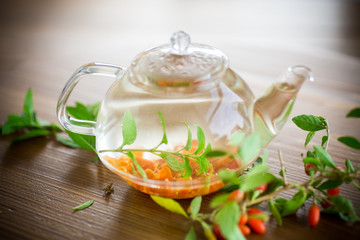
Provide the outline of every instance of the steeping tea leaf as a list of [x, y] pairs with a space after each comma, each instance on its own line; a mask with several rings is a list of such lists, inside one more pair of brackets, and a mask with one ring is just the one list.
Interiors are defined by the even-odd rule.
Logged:
[[122, 125], [122, 129], [123, 141], [122, 146], [119, 148], [121, 149], [126, 145], [131, 145], [135, 141], [137, 134], [136, 124], [134, 119], [130, 111], [128, 109], [124, 114]]

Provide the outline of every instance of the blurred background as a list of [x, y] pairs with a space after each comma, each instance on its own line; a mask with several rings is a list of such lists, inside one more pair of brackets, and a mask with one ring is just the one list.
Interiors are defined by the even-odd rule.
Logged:
[[[45, 99], [34, 99], [39, 104], [53, 108], [54, 112], [40, 112], [45, 118], [56, 121], [55, 110], [57, 98], [66, 82], [75, 69], [86, 63], [93, 61], [111, 63], [127, 67], [136, 55], [145, 49], [169, 42], [170, 35], [177, 30], [183, 30], [189, 33], [193, 42], [208, 44], [220, 49], [229, 57], [231, 67], [241, 74], [258, 95], [268, 86], [263, 81], [271, 81], [289, 66], [295, 64], [303, 64], [312, 67], [317, 77], [326, 81], [318, 84], [332, 84], [341, 81], [342, 74], [333, 66], [344, 66], [346, 72], [352, 72], [350, 82], [359, 81], [360, 38], [359, 1], [339, 0], [156, 0], [142, 0], [2, 0], [0, 11], [0, 79], [2, 87], [9, 90], [1, 92], [0, 100], [4, 103], [11, 101], [20, 107], [23, 99], [15, 100], [17, 93], [11, 89], [21, 90], [24, 94], [29, 87], [36, 89], [49, 89]], [[111, 81], [87, 81], [85, 90], [79, 90], [78, 100], [93, 101], [101, 99]], [[316, 73], [317, 66], [324, 68], [327, 63], [330, 70]], [[348, 89], [358, 100], [358, 89]], [[0, 109], [2, 119], [10, 112]]]

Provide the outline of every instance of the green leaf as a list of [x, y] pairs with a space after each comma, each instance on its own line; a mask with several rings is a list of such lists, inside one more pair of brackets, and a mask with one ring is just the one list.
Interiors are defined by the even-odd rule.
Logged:
[[252, 191], [253, 190], [257, 187], [265, 183], [268, 183], [272, 181], [276, 181], [277, 178], [272, 174], [270, 173], [257, 173], [259, 174], [246, 175], [245, 179], [242, 183], [240, 187], [240, 189], [244, 192]]
[[130, 111], [128, 109], [124, 114], [122, 125], [123, 126], [122, 128], [123, 142], [121, 147], [120, 148], [121, 150], [123, 146], [127, 145], [131, 145], [135, 141], [137, 134], [136, 124], [134, 119]]
[[133, 154], [130, 150], [128, 153], [125, 154], [128, 155], [131, 159], [135, 166], [137, 171], [138, 171], [143, 178], [144, 179], [146, 180], [147, 178], [147, 176], [145, 172], [139, 163], [138, 163]]
[[317, 157], [318, 157], [322, 164], [324, 164], [326, 166], [333, 167], [331, 168], [336, 168], [336, 166], [333, 161], [331, 157], [325, 149], [319, 146], [316, 146], [315, 144], [314, 149]]
[[323, 148], [328, 140], [328, 136], [323, 136], [322, 139], [321, 145]]
[[97, 117], [100, 107], [100, 102], [99, 102], [89, 105], [86, 106], [88, 110], [88, 112], [92, 115], [92, 119], [90, 120], [96, 121]]
[[33, 95], [32, 89], [29, 89], [25, 97], [23, 109], [25, 118], [31, 123], [36, 123], [36, 119], [34, 110]]
[[212, 199], [210, 203], [210, 207], [213, 208], [215, 208], [226, 202], [230, 194], [231, 193], [225, 193], [217, 195], [213, 198]]
[[83, 104], [79, 102], [77, 102], [76, 101], [75, 106], [68, 106], [66, 107], [66, 111], [73, 117], [78, 119], [85, 120], [95, 121], [93, 114], [89, 111], [88, 107]]
[[185, 211], [178, 202], [174, 200], [169, 198], [165, 198], [157, 196], [151, 195], [151, 197], [157, 204], [170, 211], [184, 216], [184, 217], [189, 218], [186, 212]]
[[215, 221], [219, 224], [221, 231], [222, 234], [229, 240], [245, 240], [245, 238], [238, 228], [238, 222], [240, 215], [240, 211], [239, 207], [235, 201], [231, 201], [224, 204], [224, 205], [215, 216]]
[[240, 146], [243, 141], [245, 137], [245, 133], [240, 131], [238, 131], [234, 133], [231, 138], [231, 144], [234, 146]]
[[332, 179], [328, 180], [321, 184], [317, 189], [320, 190], [326, 190], [335, 188], [341, 185], [344, 182], [340, 179]]
[[226, 156], [227, 154], [227, 152], [222, 150], [213, 150], [211, 151], [210, 151], [206, 153], [206, 157], [217, 157]]
[[192, 225], [189, 231], [185, 237], [185, 240], [194, 240], [198, 239], [196, 237], [196, 233], [193, 226]]
[[2, 135], [5, 135], [10, 134], [16, 131], [22, 129], [20, 128], [25, 128], [29, 126], [28, 121], [27, 123], [26, 119], [21, 116], [15, 114], [12, 114], [8, 115], [8, 120], [4, 124], [2, 127]]
[[89, 200], [91, 201], [88, 201], [84, 203], [72, 208], [74, 210], [82, 210], [89, 207], [93, 204], [94, 200]]
[[190, 128], [185, 121], [184, 123], [183, 121], [184, 124], [187, 128], [188, 135], [187, 140], [187, 142], [184, 148], [185, 150], [189, 151], [191, 149], [192, 141], [192, 134]]
[[183, 174], [181, 176], [186, 179], [190, 177], [191, 175], [192, 177], [192, 171], [193, 171], [189, 162], [189, 160], [186, 156], [184, 159], [184, 170], [185, 170]]
[[346, 116], [346, 117], [350, 118], [348, 117], [360, 118], [360, 108], [355, 108], [351, 110]]
[[94, 136], [84, 135], [79, 134], [68, 131], [66, 131], [70, 138], [83, 149], [93, 152], [96, 152], [95, 145], [95, 138]]
[[199, 175], [203, 173], [206, 174], [208, 172], [208, 168], [212, 165], [210, 163], [203, 154], [203, 155], [198, 156], [193, 159], [199, 164], [199, 169], [197, 173], [197, 175]]
[[76, 148], [82, 148], [70, 138], [66, 138], [61, 136], [60, 134], [56, 134], [56, 137], [57, 141], [58, 141], [64, 145], [69, 147]]
[[310, 131], [307, 136], [306, 138], [305, 145], [304, 143], [305, 147], [306, 147], [310, 141], [311, 141], [314, 136], [316, 132], [314, 131]]
[[306, 200], [307, 195], [303, 193], [305, 192], [299, 191], [289, 200], [284, 204], [282, 209], [281, 212], [281, 216], [287, 216], [292, 214], [299, 208], [303, 205]]
[[317, 131], [328, 128], [327, 127], [327, 125], [325, 121], [322, 117], [319, 117], [311, 115], [306, 115], [304, 114], [294, 117], [292, 120], [297, 126], [303, 130], [308, 131]]
[[194, 154], [199, 154], [205, 147], [205, 135], [203, 131], [200, 126], [196, 126], [197, 128], [197, 134], [198, 146]]
[[306, 164], [311, 164], [317, 167], [320, 167], [321, 165], [320, 161], [312, 157], [307, 157], [303, 159], [303, 163]]
[[12, 144], [21, 141], [37, 137], [42, 136], [43, 136], [51, 134], [51, 131], [44, 129], [34, 129], [36, 130], [32, 130], [22, 135], [11, 140], [10, 144]]
[[225, 183], [231, 182], [235, 180], [235, 181], [238, 180], [237, 175], [237, 173], [233, 171], [225, 169], [223, 169], [218, 172], [218, 178], [224, 182]]
[[359, 140], [353, 137], [349, 136], [342, 136], [344, 137], [340, 137], [339, 136], [338, 141], [344, 144], [349, 147], [353, 148], [354, 149], [360, 150], [360, 144]]
[[243, 165], [247, 165], [250, 161], [254, 160], [259, 154], [261, 149], [261, 142], [260, 135], [256, 134], [252, 134], [246, 138], [243, 142], [241, 146], [238, 151], [238, 153], [242, 161], [242, 163]]
[[166, 126], [164, 118], [161, 112], [159, 110], [158, 112], [159, 117], [160, 115], [161, 122], [163, 129], [163, 137], [160, 144], [161, 145], [162, 143], [167, 144], [168, 142], [166, 132]]
[[171, 169], [175, 171], [180, 171], [184, 169], [184, 163], [175, 158], [171, 153], [161, 153], [160, 155], [165, 161], [169, 167]]
[[347, 158], [345, 163], [346, 167], [346, 170], [348, 173], [352, 173], [356, 171], [355, 170], [350, 160], [348, 159]]
[[352, 222], [359, 221], [359, 218], [356, 213], [351, 201], [343, 196], [338, 195], [330, 198], [331, 202], [338, 212], [340, 216], [343, 220]]
[[201, 206], [202, 198], [201, 196], [199, 196], [195, 197], [191, 202], [190, 207], [190, 212], [192, 217], [194, 218], [199, 212]]

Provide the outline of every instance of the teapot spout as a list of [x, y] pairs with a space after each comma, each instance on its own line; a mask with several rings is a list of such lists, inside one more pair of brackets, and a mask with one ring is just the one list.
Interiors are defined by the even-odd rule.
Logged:
[[262, 146], [265, 147], [276, 135], [282, 128], [290, 114], [297, 94], [305, 80], [313, 81], [312, 71], [308, 67], [302, 66], [292, 66], [280, 77], [278, 81], [273, 84], [266, 92], [263, 96], [256, 100], [254, 107], [254, 126], [255, 132], [261, 136], [262, 142]]

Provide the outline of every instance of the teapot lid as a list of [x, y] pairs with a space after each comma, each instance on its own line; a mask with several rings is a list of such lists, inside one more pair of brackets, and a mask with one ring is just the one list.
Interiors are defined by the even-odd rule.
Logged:
[[224, 75], [228, 66], [228, 59], [222, 52], [212, 47], [206, 45], [193, 43], [190, 42], [190, 36], [186, 33], [182, 31], [178, 31], [173, 34], [170, 40], [170, 44], [163, 45], [148, 50], [138, 55], [130, 67], [130, 72], [133, 83], [154, 92], [190, 92], [202, 90], [207, 90], [219, 82]]

